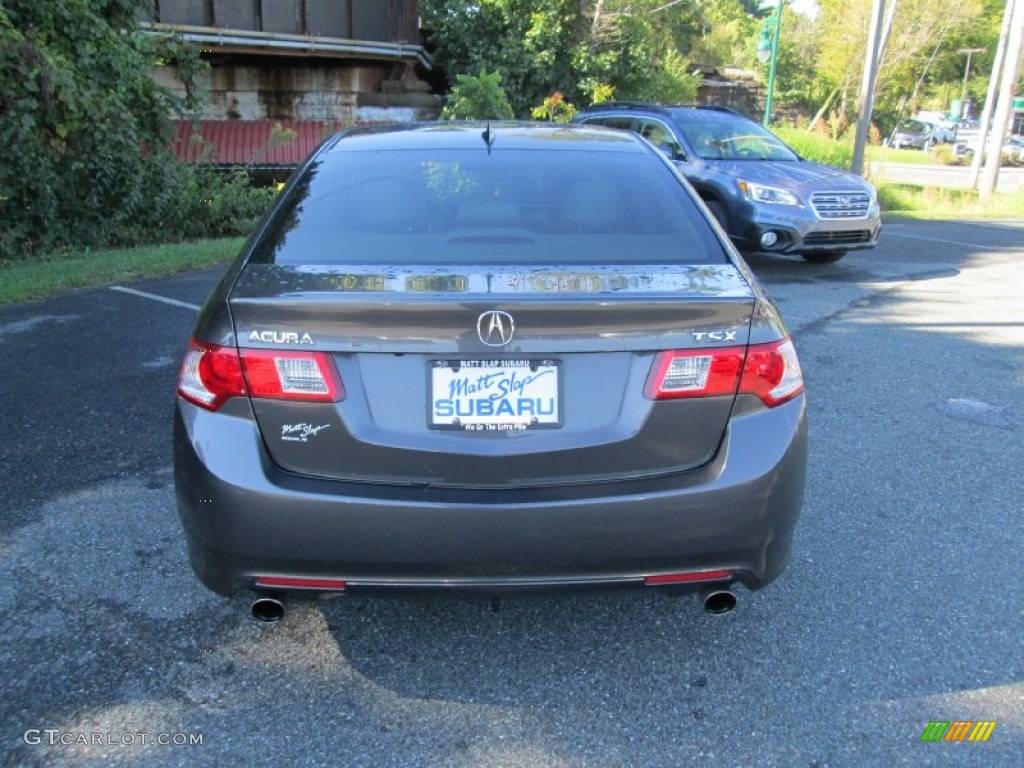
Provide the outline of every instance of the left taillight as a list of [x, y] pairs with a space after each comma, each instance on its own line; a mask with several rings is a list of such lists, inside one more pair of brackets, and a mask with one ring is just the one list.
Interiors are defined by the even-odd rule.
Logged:
[[184, 399], [208, 410], [216, 411], [229, 399], [247, 394], [241, 366], [241, 360], [236, 348], [203, 343], [193, 339], [183, 361], [179, 378], [177, 392]]
[[322, 352], [302, 352], [267, 350], [244, 350], [192, 340], [183, 362], [178, 384], [178, 395], [207, 410], [216, 411], [230, 398], [248, 395], [254, 398], [279, 399], [321, 402], [335, 402], [344, 398], [344, 389], [331, 356]]

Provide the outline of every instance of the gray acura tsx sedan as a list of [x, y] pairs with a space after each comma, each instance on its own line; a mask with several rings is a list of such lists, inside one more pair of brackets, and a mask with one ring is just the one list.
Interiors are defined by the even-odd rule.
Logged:
[[381, 589], [509, 589], [634, 585], [703, 592], [710, 611], [734, 606], [733, 584], [756, 590], [778, 577], [787, 563], [804, 493], [806, 458], [805, 394], [798, 357], [776, 310], [700, 199], [663, 154], [635, 134], [594, 127], [517, 124], [441, 123], [353, 130], [330, 139], [297, 171], [206, 303], [181, 366], [174, 420], [175, 490], [193, 567], [201, 581], [217, 593], [255, 592], [254, 614], [269, 620], [281, 616], [279, 597]]

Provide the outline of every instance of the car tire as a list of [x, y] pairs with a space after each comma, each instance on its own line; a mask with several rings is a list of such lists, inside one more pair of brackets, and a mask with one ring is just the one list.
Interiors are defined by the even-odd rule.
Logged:
[[723, 205], [717, 201], [713, 200], [705, 200], [705, 204], [714, 217], [725, 231], [728, 233], [729, 229], [728, 224], [728, 216]]
[[807, 262], [815, 264], [828, 264], [837, 262], [843, 258], [847, 252], [842, 250], [836, 251], [816, 251], [803, 254], [803, 257]]

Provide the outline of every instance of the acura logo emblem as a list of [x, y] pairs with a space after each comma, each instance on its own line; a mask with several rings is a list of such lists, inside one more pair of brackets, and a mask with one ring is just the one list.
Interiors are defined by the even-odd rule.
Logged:
[[480, 315], [477, 324], [478, 337], [484, 345], [495, 347], [507, 345], [512, 339], [514, 332], [514, 322], [511, 315], [503, 311], [487, 311]]

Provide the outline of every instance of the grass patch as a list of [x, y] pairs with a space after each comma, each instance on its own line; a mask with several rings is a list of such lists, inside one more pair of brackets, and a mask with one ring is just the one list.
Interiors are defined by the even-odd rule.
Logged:
[[932, 151], [928, 152], [918, 149], [900, 149], [871, 145], [866, 148], [866, 157], [869, 162], [881, 162], [898, 164], [939, 165], [944, 165], [943, 154]]
[[773, 132], [805, 159], [843, 169], [849, 169], [852, 161], [852, 141], [842, 141], [832, 139], [824, 135], [789, 126], [773, 126]]
[[46, 258], [23, 261], [0, 261], [0, 306], [22, 301], [47, 297], [74, 288], [131, 281], [168, 275], [188, 270], [204, 268], [228, 261], [236, 255], [245, 239], [239, 237], [119, 249], [89, 250], [56, 254]]
[[1017, 194], [994, 194], [985, 204], [980, 201], [977, 191], [900, 184], [878, 183], [877, 187], [883, 213], [925, 219], [956, 218], [1024, 218], [1024, 196]]

